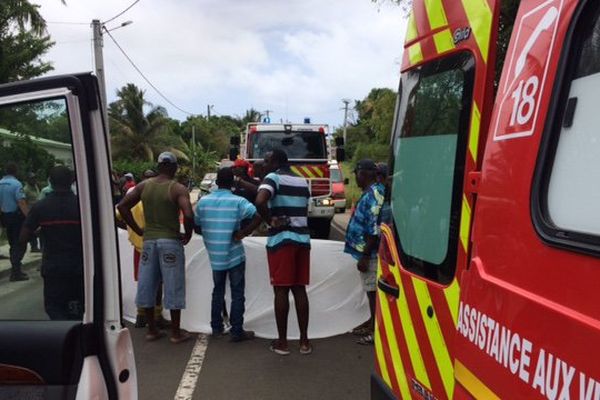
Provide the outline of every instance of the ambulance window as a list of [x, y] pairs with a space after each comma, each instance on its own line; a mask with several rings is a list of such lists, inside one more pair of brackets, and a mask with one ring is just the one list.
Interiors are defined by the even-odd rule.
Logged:
[[465, 151], [471, 106], [474, 74], [474, 59], [470, 53], [459, 53], [427, 64], [404, 74], [401, 81], [400, 102], [395, 130], [392, 193], [391, 203], [403, 266], [407, 269], [433, 280], [444, 283], [450, 282], [454, 275], [457, 251], [465, 157]]
[[538, 230], [548, 240], [569, 246], [583, 247], [589, 250], [591, 245], [600, 250], [600, 143], [600, 114], [598, 110], [598, 93], [600, 93], [600, 24], [598, 4], [593, 4], [582, 13], [576, 24], [570, 42], [571, 46], [563, 55], [563, 60], [568, 60], [564, 73], [564, 84], [558, 88], [560, 94], [556, 113], [550, 121], [542, 148], [542, 171], [537, 174], [537, 186], [541, 182], [542, 188], [535, 189], [534, 193], [544, 193], [534, 204], [537, 208], [536, 219]]
[[54, 320], [82, 320], [84, 304], [83, 257], [80, 211], [76, 182], [76, 169], [67, 103], [64, 98], [53, 99], [0, 107], [0, 205], [1, 209], [0, 260], [0, 320], [25, 320], [29, 321]]

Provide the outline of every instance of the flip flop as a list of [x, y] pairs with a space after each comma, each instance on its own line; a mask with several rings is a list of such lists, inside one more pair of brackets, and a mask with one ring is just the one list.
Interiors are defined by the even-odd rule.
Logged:
[[289, 349], [287, 348], [282, 349], [277, 347], [278, 342], [277, 340], [273, 340], [270, 345], [269, 350], [279, 355], [284, 356], [288, 355], [291, 353]]
[[356, 328], [351, 331], [352, 334], [358, 336], [364, 336], [372, 333], [372, 330], [369, 328], [371, 327], [358, 327], [360, 328]]
[[373, 335], [369, 334], [362, 337], [359, 340], [358, 339], [356, 343], [362, 345], [373, 345], [374, 343], [374, 339]]
[[180, 335], [179, 337], [170, 337], [170, 342], [174, 344], [179, 344], [189, 340], [192, 339], [192, 335], [188, 332], [183, 330], [181, 330]]
[[302, 355], [308, 355], [312, 354], [313, 350], [313, 348], [311, 344], [309, 343], [304, 344], [300, 345], [299, 353]]
[[166, 336], [166, 333], [162, 331], [158, 331], [157, 333], [147, 333], [145, 336], [146, 341], [150, 342], [158, 340]]

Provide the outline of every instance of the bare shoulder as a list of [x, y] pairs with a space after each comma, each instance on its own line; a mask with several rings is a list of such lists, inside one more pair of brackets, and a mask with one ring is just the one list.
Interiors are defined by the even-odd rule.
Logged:
[[186, 186], [178, 182], [176, 182], [172, 187], [172, 193], [176, 198], [180, 196], [188, 196], [189, 198], [189, 191]]

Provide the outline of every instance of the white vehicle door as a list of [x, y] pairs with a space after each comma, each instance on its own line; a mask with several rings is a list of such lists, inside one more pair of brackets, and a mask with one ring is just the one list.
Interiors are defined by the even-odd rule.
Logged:
[[2, 230], [0, 237], [0, 399], [137, 399], [137, 381], [131, 337], [121, 322], [119, 267], [112, 200], [108, 143], [102, 117], [96, 78], [88, 73], [0, 85], [0, 166], [3, 178], [0, 182], [0, 199]]

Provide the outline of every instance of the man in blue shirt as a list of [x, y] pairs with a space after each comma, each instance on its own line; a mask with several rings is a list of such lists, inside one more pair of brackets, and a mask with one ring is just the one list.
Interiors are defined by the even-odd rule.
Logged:
[[358, 162], [355, 171], [357, 184], [363, 191], [347, 227], [344, 251], [357, 260], [357, 268], [360, 273], [363, 286], [369, 301], [371, 316], [369, 323], [369, 332], [357, 342], [360, 344], [373, 344], [373, 335], [375, 319], [376, 292], [377, 256], [380, 234], [380, 221], [379, 217], [384, 200], [385, 188], [382, 183], [377, 182], [377, 176], [378, 168], [372, 160], [365, 159]]
[[[244, 330], [243, 326], [245, 278], [245, 257], [244, 248], [241, 240], [252, 233], [261, 223], [261, 219], [254, 205], [242, 197], [234, 195], [231, 191], [234, 181], [234, 176], [231, 168], [221, 168], [217, 174], [217, 180], [218, 190], [201, 198], [196, 206], [195, 215], [196, 231], [202, 234], [205, 246], [207, 250], [213, 272], [214, 289], [212, 294], [211, 313], [211, 325], [213, 336], [217, 337], [224, 334], [223, 318], [221, 313], [224, 307], [225, 287], [227, 276], [229, 276], [232, 298], [230, 321], [231, 325], [231, 341], [238, 342], [254, 338], [254, 332]], [[241, 229], [241, 221], [250, 219], [253, 221]]]
[[300, 353], [307, 355], [313, 351], [307, 335], [309, 316], [309, 303], [305, 287], [309, 284], [310, 268], [310, 238], [308, 226], [308, 205], [310, 194], [306, 179], [295, 175], [289, 167], [287, 155], [282, 149], [276, 149], [266, 155], [265, 168], [269, 173], [259, 188], [256, 204], [260, 214], [270, 225], [267, 252], [270, 277], [275, 294], [274, 305], [279, 339], [272, 342], [270, 349], [278, 355], [290, 355], [287, 339], [287, 321], [289, 310], [289, 291], [293, 294], [296, 308], [300, 333]]
[[8, 163], [5, 168], [6, 175], [0, 181], [0, 220], [5, 228], [10, 248], [10, 254], [11, 270], [10, 281], [21, 281], [29, 279], [28, 275], [21, 271], [23, 257], [27, 246], [19, 243], [19, 237], [22, 225], [28, 212], [28, 209], [22, 183], [16, 179], [17, 169], [16, 163]]

